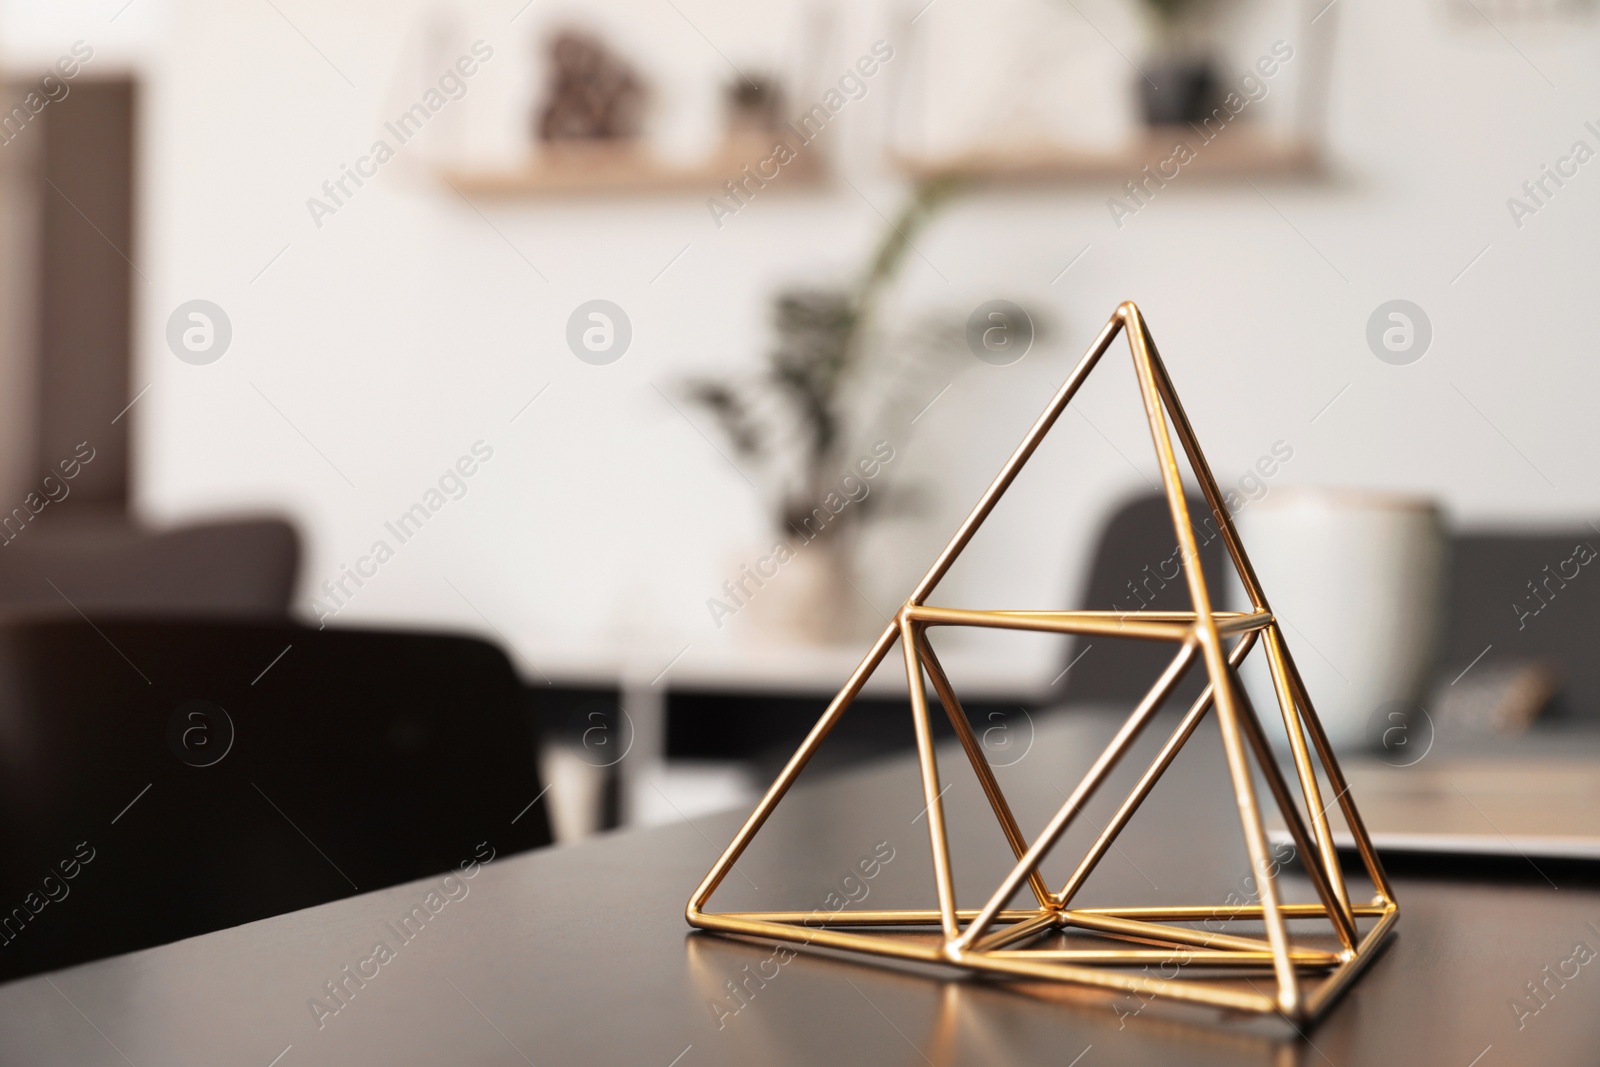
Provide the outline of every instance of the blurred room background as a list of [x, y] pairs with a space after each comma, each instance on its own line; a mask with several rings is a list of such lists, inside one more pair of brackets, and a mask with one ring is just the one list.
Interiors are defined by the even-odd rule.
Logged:
[[[1589, 303], [1600, 202], [1575, 141], [1597, 147], [1595, 6], [1590, 2], [1009, 0], [866, 3], [663, 0], [397, 2], [5, 0], [0, 31], [10, 113], [0, 137], [0, 503], [51, 497], [9, 531], [0, 584], [11, 607], [283, 613], [310, 625], [448, 629], [489, 638], [509, 654], [549, 735], [544, 772], [557, 787], [557, 835], [740, 800], [818, 712], [1121, 300], [1143, 308], [1220, 482], [1248, 509], [1300, 486], [1356, 488], [1435, 499], [1455, 535], [1569, 539], [1600, 515], [1591, 401], [1600, 382]], [[1158, 485], [1130, 368], [1110, 359], [945, 584], [942, 603], [1089, 607], [1091, 561], [1112, 513]], [[950, 669], [1002, 717], [1054, 702], [1074, 653], [1054, 638], [953, 635]], [[1444, 638], [1435, 669], [1447, 679], [1486, 641], [1516, 660], [1517, 596], [1563, 553], [1517, 557], [1480, 608], [1507, 636]], [[1398, 299], [1420, 339], [1409, 358], [1384, 358], [1368, 322]], [[611, 770], [633, 743], [682, 762], [624, 797]], [[1020, 355], [978, 343], [995, 301], [1006, 301]], [[814, 545], [791, 532], [820, 506], [837, 528]], [[64, 495], [40, 478], [89, 453]]]

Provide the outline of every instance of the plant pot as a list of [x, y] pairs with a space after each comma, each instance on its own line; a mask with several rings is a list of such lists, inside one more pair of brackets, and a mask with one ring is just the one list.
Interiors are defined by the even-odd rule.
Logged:
[[824, 646], [853, 643], [882, 629], [881, 618], [854, 587], [849, 546], [841, 539], [822, 539], [796, 544], [794, 554], [748, 603], [756, 627], [765, 639]]
[[1209, 59], [1191, 56], [1159, 58], [1146, 64], [1137, 82], [1142, 110], [1146, 123], [1151, 126], [1180, 125], [1203, 122], [1220, 103], [1220, 82]]

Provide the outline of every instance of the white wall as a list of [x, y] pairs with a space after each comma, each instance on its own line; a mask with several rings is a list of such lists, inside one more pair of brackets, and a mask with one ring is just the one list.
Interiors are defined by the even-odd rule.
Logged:
[[[832, 131], [849, 184], [800, 195], [763, 197], [718, 230], [698, 197], [546, 201], [468, 206], [431, 173], [437, 158], [506, 158], [526, 117], [534, 33], [553, 16], [542, 0], [510, 23], [522, 0], [477, 0], [447, 10], [413, 2], [219, 4], [202, 0], [139, 0], [111, 23], [122, 1], [37, 8], [13, 0], [2, 9], [12, 68], [75, 38], [114, 41], [147, 78], [137, 384], [155, 383], [134, 410], [139, 508], [162, 524], [242, 509], [287, 511], [308, 533], [304, 603], [479, 438], [496, 450], [463, 499], [449, 505], [363, 589], [341, 619], [434, 621], [487, 632], [478, 610], [536, 663], [634, 641], [651, 648], [712, 647], [740, 628], [713, 631], [704, 600], [767, 540], [759, 499], [661, 394], [689, 370], [751, 367], [766, 344], [765, 299], [779, 283], [840, 278], [859, 265], [904, 190], [878, 159], [888, 93], [875, 90]], [[1141, 303], [1219, 476], [1236, 477], [1280, 439], [1295, 453], [1274, 483], [1363, 485], [1437, 493], [1462, 524], [1582, 523], [1600, 512], [1595, 456], [1592, 294], [1600, 216], [1600, 162], [1590, 164], [1519, 231], [1505, 198], [1600, 124], [1594, 26], [1493, 29], [1447, 18], [1445, 5], [1338, 1], [1330, 112], [1331, 178], [1311, 184], [1175, 182], [1119, 230], [1105, 207], [1112, 185], [980, 196], [961, 202], [921, 241], [894, 299], [900, 315], [942, 308], [958, 317], [995, 294], [1029, 302], [1057, 324], [1049, 343], [1007, 369], [963, 361], [955, 385], [897, 444], [896, 476], [934, 479], [943, 509], [920, 524], [917, 543], [875, 575], [874, 596], [887, 605], [986, 481], [1118, 300]], [[1144, 483], [1118, 450], [1154, 476], [1122, 359], [1084, 397], [1090, 422], [1071, 414], [952, 577], [947, 602], [1043, 606], [1068, 603], [1106, 508]], [[797, 5], [680, 0], [674, 5], [613, 0], [588, 6], [649, 69], [662, 94], [663, 147], [681, 151], [708, 136], [701, 116], [729, 65], [765, 65], [796, 61]], [[407, 149], [319, 230], [305, 202], [475, 38], [491, 41], [496, 54], [441, 128]], [[1057, 80], [1050, 92], [1080, 91], [1102, 139], [1105, 113], [1129, 115], [1126, 65], [1070, 5], [1031, 4], [1100, 82]], [[632, 351], [607, 368], [579, 363], [562, 341], [569, 311], [598, 295], [623, 305], [635, 325]], [[233, 319], [233, 349], [210, 367], [180, 364], [162, 340], [170, 309], [195, 296], [217, 301]], [[1423, 305], [1436, 331], [1431, 352], [1408, 368], [1379, 363], [1363, 340], [1368, 313], [1395, 296]], [[975, 37], [968, 63], [946, 42], [932, 75], [948, 98], [992, 97], [1025, 65]], [[838, 20], [836, 66], [903, 26], [905, 13], [872, 4]], [[1265, 50], [1294, 9], [1269, 3], [1230, 46], [1246, 59]], [[942, 0], [926, 15], [928, 40], [967, 30], [979, 0]], [[1077, 6], [1136, 56], [1135, 26], [1112, 0]]]

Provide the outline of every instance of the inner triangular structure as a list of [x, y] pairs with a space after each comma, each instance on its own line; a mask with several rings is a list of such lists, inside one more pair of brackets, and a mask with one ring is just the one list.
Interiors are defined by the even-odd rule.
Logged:
[[[1392, 891], [1308, 694], [1140, 312], [1124, 302], [787, 764], [691, 898], [686, 912], [690, 925], [710, 930], [932, 963], [1031, 980], [1057, 981], [1250, 1012], [1276, 1012], [1296, 1023], [1318, 1016], [1359, 973], [1388, 935], [1399, 915]], [[1121, 332], [1127, 337], [1193, 608], [1188, 611], [1091, 611], [959, 610], [929, 605], [928, 598]], [[710, 898], [896, 642], [904, 655], [932, 854], [938, 909], [838, 913], [772, 912], [714, 913], [705, 910]], [[1171, 663], [1036, 838], [1030, 843], [1022, 833], [925, 632], [937, 626], [969, 626], [1167, 641], [1175, 650]], [[1217, 721], [1258, 901], [1153, 907], [1074, 907], [1074, 897], [1207, 714]], [[959, 909], [955, 897], [938, 768], [929, 718], [928, 682], [953, 724], [1016, 861], [981, 908]], [[1060, 889], [1047, 886], [1039, 865], [1115, 769], [1188, 671], [1202, 668], [1208, 683]], [[1177, 438], [1251, 604], [1247, 612], [1214, 611], [1172, 438]], [[1280, 769], [1236, 673], [1240, 662], [1258, 645], [1265, 651], [1293, 759], [1292, 777]], [[1257, 771], [1288, 830], [1317, 902], [1283, 902], [1256, 786]], [[1338, 807], [1376, 894], [1367, 903], [1350, 900], [1327, 814]], [[1288, 922], [1316, 924], [1325, 935], [1316, 946], [1290, 941]], [[1094, 933], [1093, 948], [1062, 947], [1067, 930]], [[1261, 929], [1263, 937], [1218, 932], [1231, 921]], [[1030, 906], [1008, 907], [1024, 885], [1031, 889]]]

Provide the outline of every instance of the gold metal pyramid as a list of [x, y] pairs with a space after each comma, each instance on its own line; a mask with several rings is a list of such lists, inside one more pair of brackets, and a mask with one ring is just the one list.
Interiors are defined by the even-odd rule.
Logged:
[[[1144, 320], [1133, 302], [1124, 302], [779, 775], [687, 904], [686, 918], [693, 927], [1036, 980], [1056, 981], [1252, 1012], [1276, 1012], [1296, 1023], [1319, 1016], [1371, 959], [1398, 919], [1398, 907], [1348, 787]], [[1126, 332], [1194, 609], [1187, 612], [957, 610], [928, 606], [926, 601], [1119, 334]], [[903, 651], [928, 818], [938, 910], [839, 911], [818, 924], [815, 912], [708, 913], [709, 899], [897, 640]], [[924, 631], [933, 626], [971, 626], [1169, 641], [1178, 647], [1173, 660], [1033, 843], [1025, 838]], [[1073, 898], [1211, 707], [1215, 712], [1259, 900], [1252, 904], [1075, 909]], [[923, 674], [933, 685], [1017, 860], [981, 909], [957, 907]], [[1124, 756], [1198, 657], [1210, 681], [1059, 891], [1049, 890], [1038, 865]], [[1252, 605], [1246, 613], [1213, 610], [1172, 440], [1176, 433]], [[1259, 641], [1265, 649], [1300, 791], [1292, 793], [1237, 677], [1237, 666]], [[1253, 756], [1321, 903], [1282, 903], [1252, 773]], [[1368, 904], [1350, 901], [1326, 813], [1335, 803], [1339, 806], [1376, 893]], [[1330, 926], [1338, 947], [1296, 945], [1288, 938], [1288, 920]], [[1258, 923], [1266, 938], [1222, 934], [1206, 927], [1218, 920]], [[1074, 929], [1095, 934], [1095, 948], [1064, 948], [1050, 935]], [[1034, 907], [1006, 907], [1025, 883], [1032, 892]], [[1177, 959], [1174, 976], [1149, 974], [1150, 964]], [[1238, 978], [1270, 977], [1272, 988]]]

